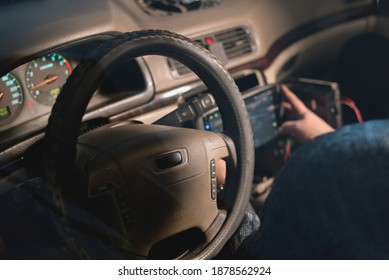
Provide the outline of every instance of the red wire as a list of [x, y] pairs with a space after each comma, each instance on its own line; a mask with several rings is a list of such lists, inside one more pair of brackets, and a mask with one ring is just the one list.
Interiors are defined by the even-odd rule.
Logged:
[[358, 121], [358, 122], [362, 123], [363, 122], [363, 118], [361, 113], [359, 109], [355, 103], [351, 98], [343, 96], [341, 99], [341, 103], [351, 108], [354, 112]]
[[290, 139], [288, 139], [285, 146], [285, 150], [283, 158], [283, 161], [286, 162], [290, 156], [292, 151], [292, 144]]

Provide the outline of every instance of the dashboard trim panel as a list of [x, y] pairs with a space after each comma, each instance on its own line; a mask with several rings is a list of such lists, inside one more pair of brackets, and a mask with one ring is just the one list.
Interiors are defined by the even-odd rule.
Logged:
[[336, 26], [340, 24], [368, 17], [374, 15], [378, 15], [379, 13], [376, 7], [372, 4], [352, 8], [333, 14], [304, 23], [306, 24], [301, 25], [285, 34], [274, 42], [266, 54], [257, 60], [231, 69], [231, 71], [238, 71], [238, 70], [250, 68], [263, 70], [268, 68], [280, 53], [290, 46], [299, 41], [314, 34]]

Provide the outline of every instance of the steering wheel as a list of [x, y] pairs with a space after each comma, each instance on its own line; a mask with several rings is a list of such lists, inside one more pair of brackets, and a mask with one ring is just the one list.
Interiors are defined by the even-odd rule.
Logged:
[[[45, 179], [54, 192], [54, 203], [61, 213], [62, 226], [74, 216], [66, 200], [104, 221], [105, 236], [110, 246], [118, 249], [130, 258], [174, 258], [207, 259], [215, 257], [240, 224], [251, 192], [254, 161], [254, 152], [251, 125], [240, 93], [234, 81], [222, 65], [208, 50], [184, 37], [168, 31], [148, 30], [122, 34], [104, 43], [88, 55], [74, 70], [64, 86], [52, 110], [45, 136]], [[110, 124], [79, 137], [79, 129], [89, 101], [101, 82], [123, 64], [138, 57], [146, 55], [161, 55], [175, 59], [187, 66], [202, 80], [214, 97], [222, 118], [224, 130], [223, 134], [199, 130], [166, 126], [135, 124], [124, 122]], [[219, 200], [216, 190], [215, 164], [219, 159], [226, 159], [228, 174], [225, 188], [231, 199]], [[61, 233], [68, 241], [75, 242], [66, 229], [61, 229]]]

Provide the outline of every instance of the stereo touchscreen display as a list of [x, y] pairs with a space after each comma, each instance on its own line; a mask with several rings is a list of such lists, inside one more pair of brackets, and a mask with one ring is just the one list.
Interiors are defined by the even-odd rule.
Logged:
[[[245, 103], [249, 114], [254, 136], [254, 141], [255, 149], [274, 139], [277, 135], [277, 128], [279, 125], [279, 113], [280, 109], [279, 94], [275, 86], [268, 89], [245, 98]], [[204, 117], [204, 129], [216, 132], [222, 132], [223, 130], [222, 120], [219, 111], [214, 111]]]

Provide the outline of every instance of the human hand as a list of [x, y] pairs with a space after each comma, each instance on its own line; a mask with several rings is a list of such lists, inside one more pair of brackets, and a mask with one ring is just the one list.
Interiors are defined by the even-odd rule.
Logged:
[[286, 86], [282, 84], [281, 88], [287, 101], [283, 106], [284, 106], [288, 115], [289, 120], [284, 122], [278, 129], [278, 135], [287, 135], [291, 137], [301, 144], [305, 143], [323, 134], [329, 133], [334, 131], [334, 129], [318, 116], [306, 107], [304, 103]]

